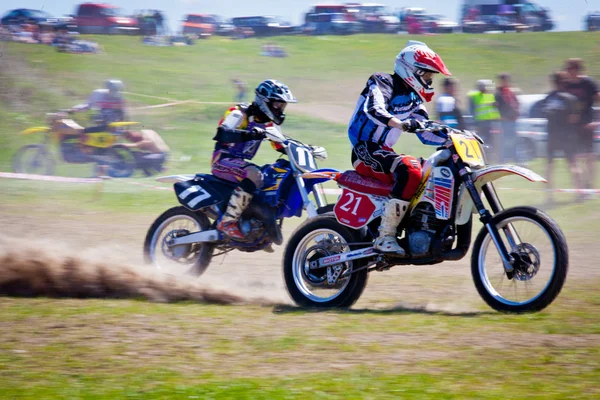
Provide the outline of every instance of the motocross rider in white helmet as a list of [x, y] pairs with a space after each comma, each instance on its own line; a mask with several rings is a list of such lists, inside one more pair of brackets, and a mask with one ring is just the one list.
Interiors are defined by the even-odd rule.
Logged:
[[95, 124], [102, 125], [125, 120], [125, 104], [122, 93], [124, 86], [121, 80], [110, 79], [105, 81], [105, 88], [101, 89], [97, 89], [93, 91], [88, 99], [87, 103], [76, 105], [69, 111], [76, 112], [85, 111], [90, 109], [96, 112], [93, 118]]
[[[360, 174], [393, 184], [391, 198], [386, 205], [379, 230], [379, 235], [374, 246], [377, 251], [405, 256], [405, 250], [397, 243], [396, 230], [405, 214], [412, 198], [419, 186], [422, 177], [421, 162], [413, 156], [395, 153], [392, 148], [403, 131], [413, 132], [424, 127], [423, 122], [430, 118], [423, 104], [432, 100], [434, 93], [432, 82], [433, 75], [440, 73], [447, 76], [451, 75], [440, 57], [423, 42], [409, 41], [406, 47], [395, 57], [394, 74], [378, 73], [371, 75], [358, 100], [356, 108], [349, 124], [348, 134], [353, 147], [352, 154], [353, 167]], [[426, 131], [422, 138], [431, 144], [444, 143], [445, 135]]]

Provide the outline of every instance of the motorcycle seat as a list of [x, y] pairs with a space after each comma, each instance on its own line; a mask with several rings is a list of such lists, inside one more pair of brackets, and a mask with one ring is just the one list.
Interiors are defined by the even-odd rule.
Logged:
[[374, 178], [361, 175], [353, 170], [347, 170], [336, 180], [339, 185], [358, 192], [389, 197], [393, 184], [383, 182]]

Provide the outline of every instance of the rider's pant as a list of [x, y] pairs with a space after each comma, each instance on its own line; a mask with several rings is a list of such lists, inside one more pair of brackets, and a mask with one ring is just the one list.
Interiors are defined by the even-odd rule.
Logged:
[[263, 176], [260, 168], [256, 165], [240, 158], [233, 157], [228, 153], [221, 150], [218, 150], [213, 153], [211, 172], [214, 176], [232, 182], [239, 182], [242, 189], [248, 193], [252, 193], [261, 188], [263, 183]]
[[387, 183], [393, 183], [393, 185], [391, 193], [393, 197], [406, 201], [410, 201], [416, 192], [421, 181], [422, 175], [421, 163], [414, 157], [395, 153], [391, 148], [380, 145], [374, 142], [360, 141], [354, 147], [352, 151], [352, 164], [356, 171], [361, 175], [371, 177]]

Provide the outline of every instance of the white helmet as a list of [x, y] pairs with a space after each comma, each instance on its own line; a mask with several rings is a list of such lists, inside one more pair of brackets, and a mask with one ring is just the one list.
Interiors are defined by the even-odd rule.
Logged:
[[452, 75], [446, 67], [440, 57], [424, 43], [416, 41], [409, 41], [404, 49], [397, 56], [395, 62], [394, 70], [423, 100], [427, 102], [431, 101], [434, 94], [434, 89], [431, 80], [425, 81], [422, 76], [427, 72], [441, 73], [447, 76]]
[[121, 80], [110, 79], [112, 80], [107, 80], [105, 81], [105, 85], [106, 89], [108, 89], [110, 94], [115, 97], [120, 97], [121, 93], [122, 89], [123, 91], [124, 86]]

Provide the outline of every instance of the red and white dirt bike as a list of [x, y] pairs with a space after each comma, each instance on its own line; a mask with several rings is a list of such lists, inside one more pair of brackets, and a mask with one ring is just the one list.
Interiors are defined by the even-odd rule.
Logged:
[[[422, 181], [397, 232], [398, 241], [408, 254], [402, 257], [376, 252], [373, 248], [385, 203], [390, 195], [391, 186], [351, 171], [328, 174], [343, 190], [333, 212], [309, 220], [297, 228], [287, 244], [284, 256], [284, 274], [288, 292], [298, 305], [312, 307], [349, 307], [360, 297], [366, 285], [368, 272], [386, 270], [397, 265], [429, 265], [451, 260], [460, 260], [466, 255], [471, 243], [472, 216], [477, 214], [483, 225], [474, 243], [471, 258], [471, 272], [476, 287], [483, 300], [494, 309], [505, 312], [529, 312], [542, 310], [555, 299], [565, 282], [568, 266], [568, 249], [564, 234], [550, 217], [538, 209], [524, 206], [504, 209], [491, 182], [506, 175], [516, 175], [533, 182], [545, 182], [544, 178], [526, 168], [510, 165], [486, 165], [481, 139], [475, 133], [454, 130], [446, 126], [431, 123], [426, 129], [418, 133], [419, 138], [429, 130], [447, 135], [447, 140], [424, 163]], [[489, 211], [483, 202], [484, 196], [489, 204]], [[307, 178], [316, 173], [306, 173]]]

